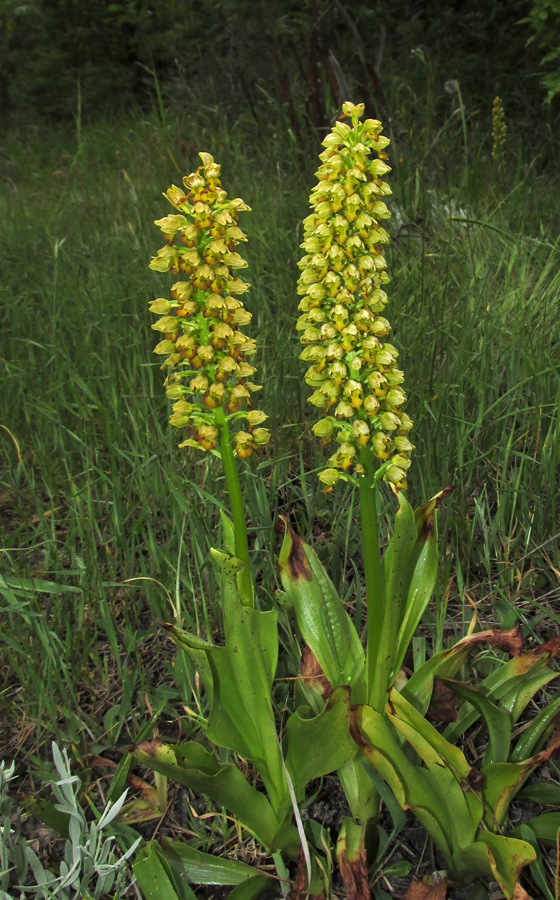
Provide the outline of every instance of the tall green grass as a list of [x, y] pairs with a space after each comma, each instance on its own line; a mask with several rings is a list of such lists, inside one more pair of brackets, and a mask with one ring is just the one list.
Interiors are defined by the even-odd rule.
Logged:
[[[190, 730], [183, 704], [196, 709], [193, 676], [157, 626], [177, 614], [187, 626], [209, 635], [217, 627], [216, 584], [207, 549], [219, 541], [218, 509], [224, 495], [221, 475], [208, 458], [179, 452], [171, 429], [146, 303], [167, 289], [169, 281], [146, 268], [161, 239], [152, 221], [168, 211], [160, 193], [198, 165], [196, 150], [211, 151], [222, 165], [224, 187], [254, 208], [244, 219], [252, 289], [247, 302], [259, 346], [260, 407], [270, 413], [273, 451], [244, 466], [250, 529], [264, 603], [271, 603], [276, 586], [274, 525], [279, 511], [288, 511], [301, 533], [311, 536], [358, 617], [361, 606], [360, 566], [351, 491], [322, 496], [313, 472], [320, 452], [311, 439], [312, 409], [307, 407], [295, 331], [297, 259], [315, 160], [303, 159], [287, 132], [269, 127], [263, 135], [249, 117], [225, 122], [216, 110], [200, 108], [189, 115], [148, 116], [136, 111], [118, 123], [96, 123], [71, 132], [41, 131], [4, 135], [0, 153], [5, 178], [0, 186], [1, 274], [0, 281], [2, 397], [0, 407], [0, 637], [3, 658], [0, 703], [7, 726], [0, 755], [14, 755], [20, 746], [36, 755], [51, 735], [97, 751], [127, 743], [161, 700], [169, 701], [160, 728]], [[440, 517], [444, 558], [440, 593], [425, 626], [435, 648], [468, 625], [474, 603], [484, 621], [522, 622], [528, 635], [542, 636], [555, 617], [547, 611], [557, 589], [558, 545], [559, 252], [555, 216], [558, 184], [514, 144], [500, 169], [490, 164], [491, 136], [459, 107], [413, 128], [397, 104], [393, 122], [390, 318], [405, 374], [416, 447], [408, 494], [416, 503], [451, 483], [458, 487]]]

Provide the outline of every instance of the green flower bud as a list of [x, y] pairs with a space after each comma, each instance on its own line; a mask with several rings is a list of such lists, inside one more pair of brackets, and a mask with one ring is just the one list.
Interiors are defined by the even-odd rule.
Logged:
[[164, 316], [156, 322], [151, 325], [152, 329], [165, 333], [170, 332], [174, 332], [178, 330], [178, 319], [173, 316]]
[[401, 389], [397, 387], [392, 387], [387, 393], [385, 398], [387, 403], [394, 407], [400, 406], [406, 402], [406, 397], [405, 393]]
[[184, 389], [180, 384], [169, 384], [166, 388], [166, 395], [169, 399], [176, 400], [180, 399], [183, 395]]
[[414, 449], [414, 445], [410, 442], [406, 436], [401, 435], [397, 435], [394, 439], [394, 444], [396, 449], [402, 454], [410, 453]]
[[351, 404], [346, 401], [341, 400], [338, 404], [335, 411], [335, 416], [338, 418], [349, 418], [353, 416], [354, 412], [354, 408]]
[[264, 446], [269, 442], [271, 435], [269, 430], [265, 428], [255, 428], [252, 433], [253, 441], [255, 446]]
[[317, 437], [325, 440], [325, 441], [330, 439], [334, 430], [334, 426], [331, 418], [324, 418], [315, 423], [312, 427], [312, 431]]
[[163, 315], [167, 314], [171, 309], [172, 305], [170, 301], [164, 298], [158, 298], [151, 302], [149, 307], [150, 311], [156, 314]]
[[173, 341], [169, 339], [162, 341], [155, 346], [154, 353], [160, 355], [166, 355], [173, 352], [175, 349], [175, 345]]
[[319, 480], [329, 487], [328, 488], [332, 490], [332, 487], [337, 484], [340, 479], [340, 474], [338, 470], [334, 468], [327, 468], [322, 471], [319, 475]]
[[265, 413], [259, 410], [251, 410], [246, 414], [246, 418], [248, 421], [251, 428], [258, 425], [265, 421], [268, 417]]

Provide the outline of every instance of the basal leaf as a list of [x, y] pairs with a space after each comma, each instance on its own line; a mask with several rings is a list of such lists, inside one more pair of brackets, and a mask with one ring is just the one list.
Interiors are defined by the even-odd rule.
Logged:
[[453, 842], [453, 817], [455, 813], [448, 804], [446, 791], [430, 771], [411, 762], [401, 748], [384, 716], [366, 705], [355, 708], [356, 726], [353, 730], [354, 737], [363, 754], [389, 785], [402, 809], [410, 809], [418, 819], [443, 853], [450, 859], [455, 849]]
[[527, 842], [486, 831], [480, 831], [479, 840], [488, 846], [490, 853], [490, 861], [493, 874], [496, 881], [508, 899], [514, 898], [519, 882], [521, 870], [536, 858], [536, 853], [533, 847]]
[[190, 846], [184, 841], [173, 840], [168, 838], [162, 838], [161, 845], [162, 852], [169, 863], [176, 877], [196, 884], [233, 885], [239, 885], [256, 875], [254, 868], [239, 861], [200, 851]]
[[[528, 820], [523, 824], [531, 829], [536, 839], [541, 842], [547, 844], [556, 845], [560, 837], [560, 812], [551, 812], [538, 815]], [[517, 836], [521, 834], [521, 828], [515, 828], [508, 832], [508, 836]]]
[[353, 623], [326, 572], [312, 548], [295, 533], [286, 522], [286, 529], [279, 558], [280, 572], [284, 589], [297, 618], [298, 626], [305, 643], [310, 647], [332, 687], [351, 685], [353, 702], [365, 701], [365, 655], [359, 636]]
[[459, 670], [467, 658], [480, 644], [488, 643], [492, 646], [512, 652], [517, 652], [521, 638], [519, 628], [507, 631], [489, 630], [470, 635], [464, 638], [451, 647], [434, 655], [416, 670], [402, 690], [401, 693], [424, 715], [428, 709], [433, 689], [434, 678], [452, 678]]
[[[169, 745], [157, 740], [144, 742], [131, 748], [132, 755], [146, 766], [180, 784], [205, 795], [227, 809], [251, 832], [257, 837], [264, 846], [272, 850], [283, 823], [279, 821], [265, 795], [250, 784], [235, 765], [230, 764], [220, 768], [215, 758], [195, 741], [180, 745]], [[294, 826], [295, 838], [297, 842], [297, 832]]]
[[479, 690], [473, 686], [449, 679], [443, 679], [445, 683], [463, 699], [473, 706], [484, 718], [489, 734], [488, 746], [482, 763], [487, 764], [494, 762], [506, 761], [509, 756], [511, 737], [511, 724], [510, 717], [506, 711], [488, 698]]
[[394, 690], [390, 691], [388, 708], [393, 711], [387, 713], [389, 719], [417, 752], [424, 762], [439, 791], [445, 811], [452, 811], [449, 821], [449, 842], [454, 849], [468, 845], [474, 838], [483, 813], [480, 791], [482, 786], [480, 774], [471, 768], [461, 750], [447, 742], [439, 732], [409, 703]]
[[165, 859], [157, 843], [152, 841], [144, 846], [139, 852], [133, 864], [133, 870], [138, 884], [145, 900], [196, 900], [195, 894], [186, 883], [179, 888], [175, 883], [169, 865]]
[[306, 785], [312, 780], [337, 770], [356, 754], [356, 745], [350, 734], [350, 688], [336, 688], [328, 699], [324, 708], [320, 713], [309, 718], [303, 717], [300, 711], [295, 712], [288, 720], [286, 727], [286, 746], [285, 763], [291, 777], [298, 802], [304, 798]]
[[530, 757], [538, 747], [539, 743], [546, 735], [549, 729], [555, 726], [558, 722], [560, 718], [560, 694], [553, 700], [548, 702], [539, 712], [524, 731], [513, 749], [510, 756], [511, 761], [516, 762], [520, 762]]
[[213, 675], [213, 701], [207, 727], [207, 737], [215, 744], [233, 750], [254, 763], [262, 777], [274, 808], [279, 808], [287, 796], [287, 791], [278, 739], [271, 694], [271, 689], [276, 668], [278, 648], [277, 627], [277, 615], [275, 611], [263, 612], [244, 606], [239, 601], [235, 620], [232, 614], [225, 647], [214, 647], [207, 652]]
[[523, 867], [536, 858], [536, 852], [527, 842], [480, 830], [474, 843], [457, 851], [452, 857], [450, 871], [453, 876], [459, 880], [470, 880], [478, 876], [494, 877], [508, 900], [513, 900], [519, 881], [520, 873]]

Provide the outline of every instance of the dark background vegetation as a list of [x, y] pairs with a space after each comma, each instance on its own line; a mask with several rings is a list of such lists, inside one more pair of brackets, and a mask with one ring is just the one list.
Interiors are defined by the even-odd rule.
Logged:
[[348, 89], [358, 92], [379, 115], [391, 115], [388, 84], [399, 77], [412, 92], [421, 72], [410, 63], [411, 50], [422, 49], [450, 80], [459, 78], [462, 90], [472, 104], [487, 103], [490, 92], [498, 93], [533, 123], [541, 116], [542, 89], [539, 82], [539, 45], [526, 46], [531, 33], [528, 23], [519, 24], [532, 11], [530, 0], [454, 0], [379, 0], [359, 3], [340, 0], [187, 0], [108, 2], [101, 0], [3, 0], [0, 4], [0, 108], [6, 122], [33, 122], [38, 116], [60, 121], [75, 117], [79, 101], [85, 118], [121, 112], [138, 104], [144, 108], [155, 100], [156, 80], [165, 99], [187, 106], [198, 101], [218, 102], [231, 118], [248, 108], [257, 120], [275, 104], [281, 124], [287, 115], [294, 130], [303, 129], [305, 121], [323, 128]]

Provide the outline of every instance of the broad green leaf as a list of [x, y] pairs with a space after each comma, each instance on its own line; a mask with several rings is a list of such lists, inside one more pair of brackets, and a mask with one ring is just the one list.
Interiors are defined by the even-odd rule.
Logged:
[[512, 900], [522, 868], [536, 858], [535, 850], [527, 842], [480, 830], [477, 836], [477, 840], [453, 854], [450, 869], [451, 875], [459, 880], [469, 880], [480, 875], [495, 878], [508, 900]]
[[518, 794], [520, 800], [525, 799], [543, 805], [560, 805], [560, 785], [548, 782], [538, 782], [540, 783], [526, 785]]
[[139, 852], [133, 864], [133, 870], [138, 884], [145, 900], [196, 900], [194, 892], [185, 884], [178, 888], [175, 884], [169, 865], [163, 857], [158, 845], [152, 841], [144, 846]]
[[542, 708], [522, 734], [512, 751], [510, 756], [511, 762], [520, 762], [530, 757], [538, 747], [538, 743], [546, 734], [547, 730], [557, 724], [560, 717], [560, 694], [553, 700], [548, 702], [546, 706]]
[[[539, 647], [516, 656], [494, 669], [479, 685], [479, 690], [493, 701], [499, 701], [500, 705], [509, 713], [512, 724], [516, 722], [519, 716], [535, 693], [558, 674], [547, 667], [548, 660], [558, 651], [557, 641], [553, 639]], [[449, 726], [445, 731], [445, 736], [454, 743], [481, 715], [477, 709], [466, 707], [460, 711], [457, 721]]]
[[367, 706], [356, 707], [356, 721], [359, 731], [352, 731], [365, 757], [386, 781], [403, 810], [411, 810], [443, 853], [450, 859], [455, 849], [453, 845], [453, 818], [456, 812], [449, 807], [446, 789], [447, 785], [442, 785], [432, 773], [424, 768], [411, 763], [401, 748], [384, 716]]
[[155, 740], [145, 742], [133, 748], [132, 755], [144, 765], [180, 784], [203, 794], [227, 809], [269, 849], [274, 848], [281, 825], [265, 795], [250, 784], [235, 765], [230, 764], [220, 768], [215, 758], [195, 741], [172, 746]]
[[485, 787], [483, 791], [483, 797], [486, 805], [485, 820], [490, 828], [495, 830], [503, 825], [511, 802], [533, 770], [539, 765], [540, 761], [536, 762], [530, 760], [523, 763], [497, 762], [482, 767], [481, 771], [485, 780]]
[[266, 888], [270, 889], [271, 881], [266, 875], [257, 874], [238, 885], [228, 894], [228, 900], [255, 900]]
[[254, 877], [256, 873], [253, 867], [239, 861], [218, 856], [201, 851], [189, 846], [186, 842], [162, 837], [161, 850], [176, 876], [196, 884], [237, 885]]
[[471, 685], [465, 684], [449, 679], [443, 679], [444, 683], [447, 685], [465, 701], [472, 705], [484, 718], [489, 734], [489, 740], [483, 763], [502, 762], [507, 760], [509, 755], [511, 739], [511, 721], [507, 712], [487, 697], [479, 690]]
[[417, 532], [413, 510], [403, 493], [398, 492], [399, 508], [395, 516], [394, 531], [382, 560], [382, 569], [385, 585], [385, 608], [382, 622], [368, 622], [368, 628], [380, 632], [380, 639], [373, 644], [378, 647], [379, 659], [384, 660], [390, 654], [390, 671], [394, 671], [395, 656], [397, 649], [397, 637], [405, 612], [405, 607], [417, 555]]
[[560, 673], [555, 672], [546, 667], [543, 671], [536, 672], [532, 675], [520, 676], [519, 684], [512, 684], [507, 692], [501, 695], [501, 705], [510, 712], [513, 723], [517, 721], [534, 695], [551, 681], [559, 676]]
[[359, 752], [338, 769], [338, 775], [352, 815], [357, 822], [366, 822], [377, 814], [379, 799], [377, 795], [376, 783], [367, 769], [361, 754]]
[[399, 509], [395, 517], [394, 532], [382, 560], [382, 569], [385, 585], [385, 608], [379, 640], [374, 639], [373, 650], [382, 659], [390, 657], [390, 685], [401, 667], [410, 643], [431, 596], [437, 575], [438, 559], [436, 510], [442, 498], [450, 493], [450, 489], [445, 489], [413, 512], [403, 492], [398, 494]]
[[464, 638], [451, 647], [434, 655], [416, 670], [400, 693], [424, 715], [428, 709], [432, 693], [434, 678], [452, 678], [459, 670], [466, 660], [470, 653], [483, 643], [488, 643], [501, 649], [515, 648], [519, 634], [518, 628], [507, 631], [490, 630], [470, 635]]
[[309, 718], [303, 717], [301, 710], [296, 711], [288, 720], [286, 727], [286, 746], [285, 763], [290, 774], [298, 803], [304, 798], [306, 785], [312, 780], [337, 770], [356, 755], [356, 745], [349, 732], [350, 716], [350, 687], [335, 689], [328, 699], [324, 708], [319, 714]]
[[365, 700], [365, 655], [359, 636], [332, 583], [312, 548], [295, 533], [287, 522], [279, 560], [282, 583], [290, 604], [294, 610], [302, 637], [315, 655], [332, 687], [351, 685], [352, 689], [352, 699], [354, 703]]
[[[538, 841], [548, 844], [556, 845], [560, 835], [560, 812], [552, 812], [548, 813], [543, 813], [528, 820], [523, 825], [531, 829]], [[521, 836], [521, 827], [517, 827], [508, 832], [508, 836]]]
[[491, 856], [491, 864], [494, 877], [508, 899], [513, 898], [519, 881], [521, 870], [536, 858], [536, 852], [530, 844], [524, 841], [495, 834], [489, 831], [480, 831], [479, 840], [488, 846]]
[[474, 841], [469, 845], [459, 849], [454, 853], [451, 859], [450, 870], [450, 874], [458, 881], [468, 881], [479, 876], [492, 877], [492, 872], [490, 861], [490, 855], [487, 845], [479, 841]]
[[442, 761], [451, 770], [458, 781], [467, 780], [471, 773], [471, 768], [461, 750], [447, 741], [427, 719], [419, 713], [413, 705], [393, 688], [389, 694], [387, 709], [387, 715], [394, 725], [404, 734], [431, 771], [435, 767], [441, 768]]
[[392, 671], [392, 679], [396, 676], [403, 664], [405, 656], [428, 603], [433, 593], [438, 569], [438, 560], [437, 537], [435, 531], [430, 531], [417, 560], [410, 584], [403, 617], [397, 639], [397, 648]]
[[553, 638], [532, 650], [528, 651], [512, 658], [502, 665], [495, 668], [489, 676], [481, 683], [481, 687], [488, 696], [501, 700], [503, 706], [510, 711], [515, 722], [536, 691], [558, 674], [547, 668], [547, 664], [557, 653], [560, 647], [560, 638]]
[[423, 760], [442, 794], [447, 809], [453, 811], [450, 821], [449, 841], [454, 849], [467, 845], [473, 840], [483, 812], [479, 791], [480, 775], [470, 767], [461, 750], [447, 742], [439, 732], [405, 699], [392, 689], [390, 693], [388, 707], [393, 711], [387, 713], [389, 719], [413, 747]]
[[485, 766], [481, 770], [486, 782], [483, 795], [489, 809], [494, 811], [494, 816], [485, 816], [490, 827], [501, 826], [505, 820], [511, 801], [520, 790], [528, 777], [538, 766], [548, 761], [560, 746], [560, 729], [557, 729], [547, 747], [522, 763], [497, 763]]
[[207, 653], [213, 676], [213, 701], [207, 727], [207, 738], [216, 744], [232, 750], [254, 763], [262, 778], [274, 808], [280, 808], [288, 795], [278, 740], [271, 694], [278, 654], [277, 615], [276, 611], [262, 612], [238, 603], [236, 619], [231, 614], [225, 647], [214, 647]]
[[283, 768], [272, 703], [271, 690], [276, 670], [278, 653], [277, 612], [261, 612], [243, 604], [237, 586], [236, 578], [243, 564], [237, 559], [214, 549], [211, 553], [220, 567], [222, 574], [222, 605], [225, 635], [225, 646], [216, 646], [172, 627], [170, 631], [179, 645], [192, 654], [204, 653], [211, 670], [212, 692], [212, 704], [207, 726], [207, 738], [219, 746], [230, 749], [254, 763], [262, 778], [274, 808], [280, 810], [289, 796]]

